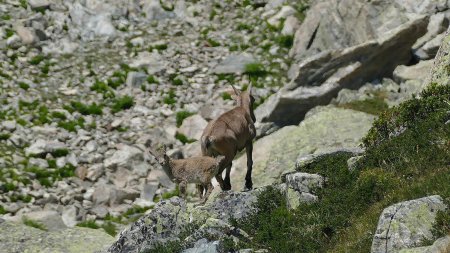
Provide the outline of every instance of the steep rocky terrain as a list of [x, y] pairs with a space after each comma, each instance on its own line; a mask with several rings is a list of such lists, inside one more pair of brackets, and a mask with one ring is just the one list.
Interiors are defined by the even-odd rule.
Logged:
[[[449, 161], [449, 41], [445, 34], [450, 20], [450, 3], [446, 1], [370, 1], [354, 0], [300, 1], [280, 0], [220, 1], [95, 1], [0, 0], [0, 216], [0, 228], [0, 243], [0, 252], [91, 252], [101, 250], [112, 252], [373, 252], [423, 252], [450, 252], [448, 235]], [[178, 190], [146, 151], [146, 145], [167, 144], [173, 157], [186, 157], [200, 154], [198, 140], [207, 122], [234, 106], [229, 83], [244, 90], [251, 82], [254, 88], [257, 135], [253, 150], [255, 191], [241, 192], [246, 165], [246, 156], [237, 155], [232, 172], [233, 191], [221, 192], [218, 186], [206, 205], [198, 205], [192, 189], [187, 202], [174, 196]]]

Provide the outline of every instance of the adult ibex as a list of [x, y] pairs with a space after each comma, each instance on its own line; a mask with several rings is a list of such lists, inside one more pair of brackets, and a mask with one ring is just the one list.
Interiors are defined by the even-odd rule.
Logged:
[[[253, 108], [254, 99], [251, 94], [252, 90], [251, 84], [246, 91], [239, 91], [232, 85], [237, 103], [236, 107], [224, 113], [216, 119], [211, 121], [204, 130], [201, 139], [201, 147], [203, 156], [213, 156], [224, 155], [225, 159], [216, 178], [222, 190], [231, 190], [230, 175], [233, 160], [237, 152], [246, 148], [247, 160], [247, 169], [245, 186], [244, 190], [248, 190], [252, 189], [253, 185], [251, 176], [253, 163], [252, 158], [252, 141], [255, 137], [256, 131], [254, 124], [256, 120], [254, 115]], [[225, 180], [222, 179], [222, 173], [225, 168], [226, 172]], [[198, 188], [201, 192], [201, 187]]]

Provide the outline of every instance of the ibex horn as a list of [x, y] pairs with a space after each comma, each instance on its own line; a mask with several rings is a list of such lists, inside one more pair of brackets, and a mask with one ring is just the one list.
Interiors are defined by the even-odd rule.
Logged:
[[230, 84], [232, 87], [236, 95], [239, 96], [240, 94], [240, 92], [235, 88], [233, 84]]

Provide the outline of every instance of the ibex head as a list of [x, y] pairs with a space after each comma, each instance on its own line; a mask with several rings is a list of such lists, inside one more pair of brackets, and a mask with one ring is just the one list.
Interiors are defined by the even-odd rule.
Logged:
[[154, 156], [159, 164], [164, 165], [167, 161], [166, 156], [168, 159], [168, 157], [166, 153], [166, 146], [164, 145], [160, 146], [159, 146], [155, 152], [152, 148], [148, 148], [149, 153]]
[[254, 123], [256, 120], [253, 111], [253, 105], [255, 101], [254, 97], [252, 95], [252, 84], [250, 84], [247, 89], [248, 90], [242, 91], [240, 91], [236, 89], [233, 85], [231, 85], [233, 89], [235, 95], [233, 96], [237, 103], [237, 107], [238, 106], [244, 107], [247, 110], [251, 117]]

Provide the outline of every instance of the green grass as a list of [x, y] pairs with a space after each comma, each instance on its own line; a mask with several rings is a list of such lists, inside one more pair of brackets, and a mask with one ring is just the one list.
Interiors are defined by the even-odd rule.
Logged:
[[185, 110], [181, 111], [180, 111], [176, 113], [176, 123], [177, 127], [180, 127], [182, 124], [184, 120], [185, 119], [189, 117], [190, 116], [194, 115], [194, 113], [187, 111], [183, 111]]
[[227, 92], [223, 92], [221, 95], [222, 99], [225, 100], [232, 100], [232, 96]]
[[385, 102], [383, 98], [378, 97], [374, 97], [374, 98], [365, 99], [365, 100], [354, 101], [347, 103], [339, 105], [338, 106], [338, 107], [360, 111], [371, 114], [376, 115], [378, 115], [385, 111], [389, 108], [387, 103]]
[[113, 101], [113, 103], [111, 107], [111, 111], [114, 113], [116, 113], [122, 110], [130, 109], [134, 104], [134, 100], [131, 96], [125, 95], [125, 96], [117, 98]]
[[22, 219], [22, 221], [24, 225], [39, 229], [45, 231], [47, 231], [47, 229], [44, 224], [40, 223], [41, 222], [35, 221], [30, 219], [25, 216], [23, 216]]
[[90, 88], [90, 90], [94, 91], [100, 94], [103, 94], [103, 98], [113, 98], [115, 95], [111, 88], [112, 87], [116, 87], [116, 82], [109, 79], [107, 84], [104, 82], [97, 80], [94, 83]]
[[54, 119], [55, 118], [63, 120], [66, 120], [67, 118], [65, 114], [61, 112], [55, 111], [51, 113], [51, 115]]
[[217, 47], [221, 46], [220, 42], [217, 41], [211, 38], [207, 38], [206, 40], [209, 46], [213, 47]]
[[7, 213], [3, 206], [0, 205], [0, 215], [2, 215]]
[[[357, 164], [357, 169], [349, 172], [346, 161], [351, 154], [341, 153], [326, 156], [315, 162], [299, 169], [301, 172], [317, 173], [327, 178], [326, 187], [314, 190], [320, 201], [310, 204], [301, 204], [298, 209], [291, 211], [286, 208], [286, 200], [282, 193], [273, 188], [269, 188], [258, 197], [257, 207], [260, 212], [232, 223], [247, 232], [252, 240], [243, 240], [238, 248], [263, 248], [273, 252], [369, 252], [379, 217], [384, 208], [399, 202], [436, 194], [448, 199], [450, 195], [450, 168], [447, 163], [450, 159], [450, 128], [445, 124], [450, 118], [448, 113], [450, 97], [450, 87], [433, 85], [421, 94], [422, 99], [413, 99], [383, 113], [375, 123], [364, 140], [366, 151], [364, 157]], [[435, 238], [449, 232], [449, 216], [447, 211], [438, 213], [437, 222], [434, 229]]]
[[180, 86], [184, 84], [183, 83], [182, 79], [181, 79], [177, 77], [175, 79], [174, 77], [171, 81], [172, 85], [176, 86]]
[[93, 229], [97, 229], [101, 227], [96, 223], [96, 221], [94, 220], [88, 220], [81, 222], [77, 224], [77, 226], [82, 227], [90, 228]]
[[54, 182], [58, 181], [64, 178], [71, 177], [75, 176], [75, 168], [73, 165], [69, 164], [61, 168], [47, 168], [45, 169], [37, 167], [31, 167], [25, 168], [25, 171], [28, 172], [25, 176], [37, 179], [40, 183], [42, 185], [46, 187], [50, 187], [52, 186]]

